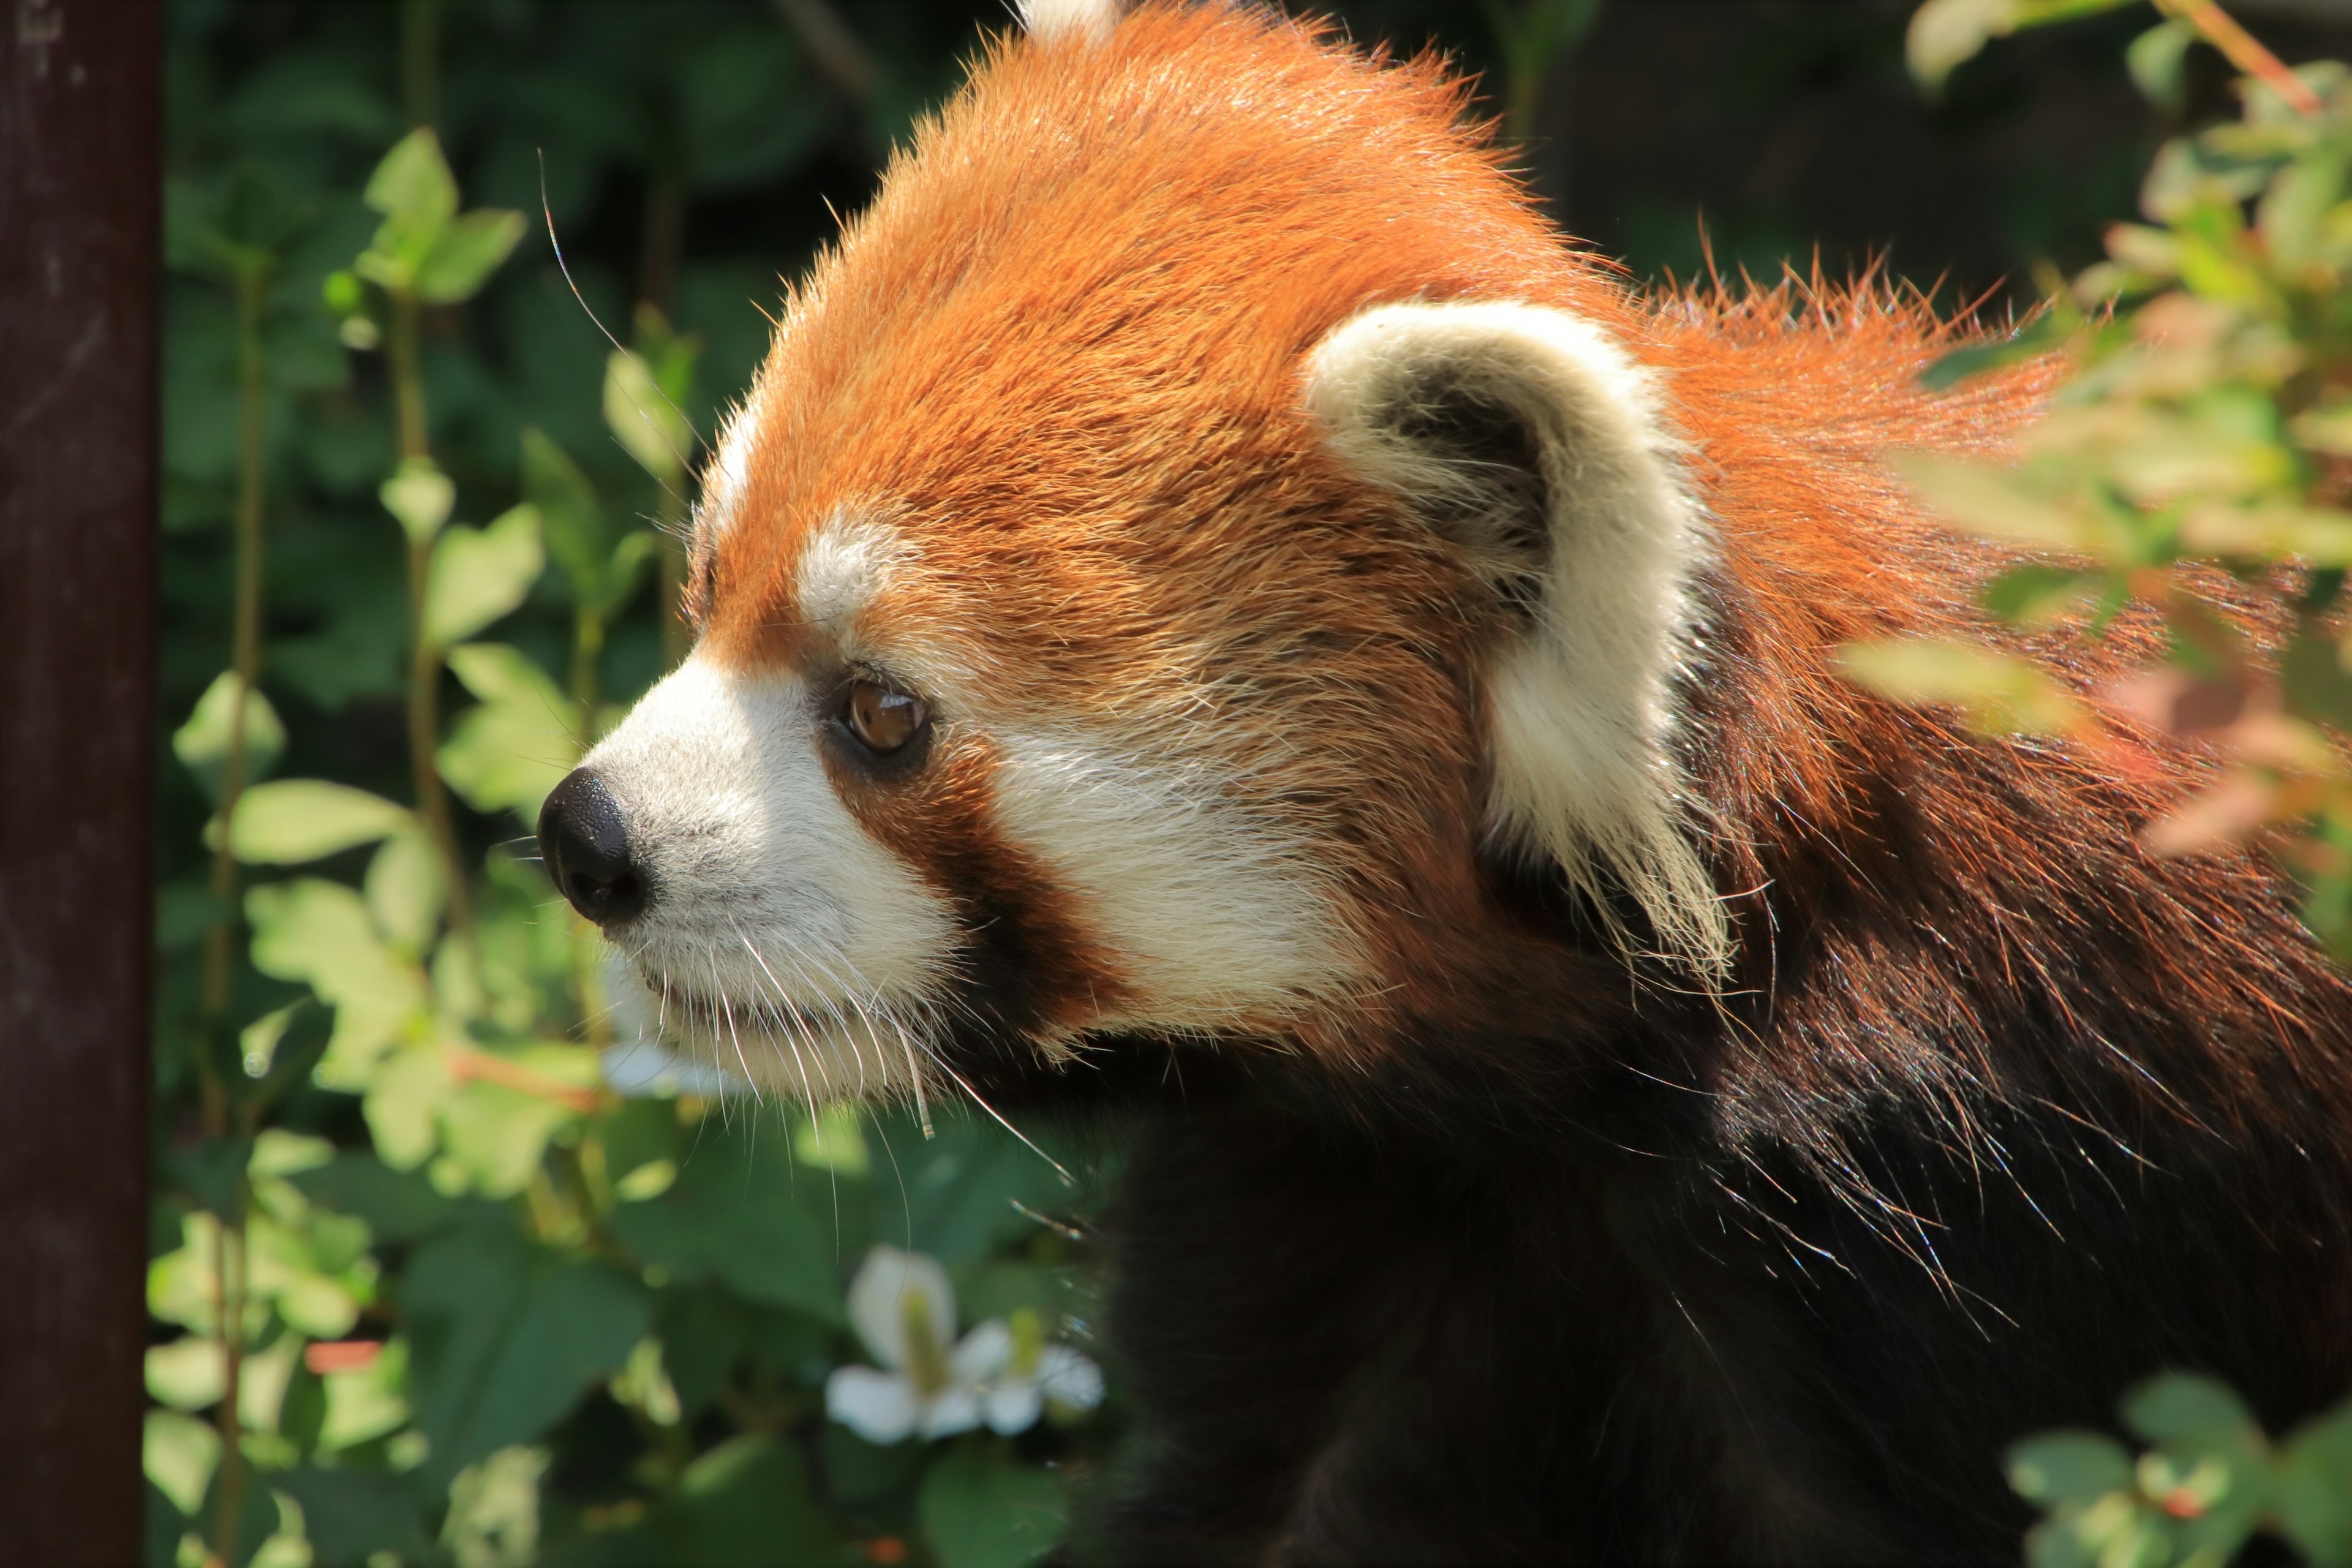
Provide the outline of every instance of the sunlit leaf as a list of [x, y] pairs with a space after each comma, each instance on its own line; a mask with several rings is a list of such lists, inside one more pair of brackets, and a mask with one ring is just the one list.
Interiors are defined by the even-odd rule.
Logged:
[[465, 1171], [469, 1189], [489, 1198], [519, 1194], [539, 1171], [550, 1139], [558, 1129], [577, 1119], [577, 1112], [563, 1105], [494, 1082], [467, 1081], [443, 1099], [437, 1106], [443, 1147], [457, 1167]]
[[424, 637], [431, 647], [445, 648], [465, 640], [520, 605], [544, 568], [539, 514], [528, 503], [511, 508], [482, 530], [461, 525], [446, 530], [436, 542], [427, 581], [424, 617]]
[[407, 808], [352, 786], [324, 780], [299, 779], [259, 784], [243, 795], [230, 831], [230, 847], [239, 860], [251, 864], [300, 864], [384, 838], [415, 820]]
[[1921, 637], [1845, 645], [1837, 657], [1846, 674], [1863, 685], [1897, 701], [1914, 704], [1949, 704], [1959, 707], [1971, 727], [1988, 732], [2062, 733], [2080, 728], [2086, 721], [2080, 705], [2053, 678], [2026, 658], [1970, 643]]
[[2177, 111], [2186, 98], [2184, 68], [2189, 49], [2200, 37], [2194, 26], [2181, 17], [2168, 17], [2137, 37], [2126, 49], [2126, 62], [2134, 84], [2150, 103], [2168, 111]]
[[362, 1086], [376, 1058], [423, 1010], [425, 995], [416, 969], [381, 940], [361, 894], [346, 886], [318, 879], [301, 879], [254, 888], [246, 897], [247, 916], [254, 930], [253, 962], [265, 974], [306, 983], [336, 1010], [335, 1031], [319, 1071], [321, 1081], [350, 1089]]
[[623, 447], [656, 480], [674, 489], [682, 485], [695, 439], [691, 428], [668, 395], [662, 390], [646, 359], [631, 350], [615, 350], [607, 360], [602, 403], [606, 424]]
[[415, 268], [414, 287], [419, 298], [432, 303], [455, 303], [474, 296], [511, 253], [527, 228], [521, 213], [500, 209], [478, 209], [456, 217], [441, 228]]
[[2083, 519], [2022, 489], [2011, 471], [1989, 462], [1917, 452], [1891, 455], [1888, 462], [1919, 498], [1948, 521], [1980, 536], [2031, 547], [2074, 552], [2087, 552], [2092, 532]]
[[[175, 757], [196, 777], [207, 795], [217, 804], [222, 795], [240, 682], [234, 671], [224, 671], [209, 685], [171, 742]], [[286, 733], [277, 712], [263, 693], [257, 688], [244, 689], [244, 784], [249, 785], [267, 776], [285, 750]]]
[[143, 1421], [142, 1468], [145, 1474], [184, 1514], [194, 1514], [205, 1495], [220, 1454], [219, 1436], [211, 1425], [170, 1410], [149, 1410]]
[[444, 1055], [436, 1044], [415, 1043], [390, 1058], [366, 1084], [362, 1108], [377, 1153], [385, 1164], [397, 1171], [415, 1170], [433, 1155], [438, 1145], [438, 1111], [456, 1086]]
[[413, 958], [422, 956], [436, 930], [448, 890], [439, 857], [421, 825], [411, 820], [388, 837], [371, 861], [364, 882], [364, 897], [378, 931], [403, 952]]
[[217, 1339], [193, 1335], [147, 1349], [144, 1360], [144, 1384], [149, 1395], [163, 1405], [181, 1411], [202, 1411], [218, 1403], [226, 1388], [226, 1359], [224, 1348]]
[[461, 716], [436, 756], [444, 779], [476, 808], [488, 812], [511, 808], [527, 823], [534, 823], [544, 797], [575, 763], [578, 753], [571, 703], [535, 662], [519, 650], [504, 645], [477, 643], [450, 649], [450, 668], [480, 702]]
[[366, 205], [379, 213], [420, 223], [444, 222], [457, 212], [458, 197], [455, 181], [433, 130], [421, 126], [395, 143], [373, 171], [362, 195]]
[[431, 541], [446, 524], [455, 504], [454, 482], [428, 458], [408, 458], [378, 490], [382, 504], [399, 521], [412, 543]]

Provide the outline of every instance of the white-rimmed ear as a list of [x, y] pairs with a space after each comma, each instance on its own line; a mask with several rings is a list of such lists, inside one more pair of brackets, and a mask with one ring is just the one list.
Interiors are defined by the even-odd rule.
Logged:
[[1495, 779], [1489, 825], [1507, 843], [1549, 858], [1605, 913], [1611, 879], [1637, 900], [1662, 946], [1708, 978], [1721, 974], [1729, 954], [1727, 921], [1692, 836], [1701, 826], [1671, 753], [1673, 679], [1691, 644], [1689, 584], [1708, 544], [1697, 507], [1680, 481], [1678, 445], [1662, 421], [1657, 377], [1591, 323], [1558, 310], [1508, 302], [1410, 303], [1373, 307], [1339, 326], [1315, 349], [1307, 365], [1307, 400], [1333, 450], [1365, 478], [1404, 495], [1493, 589], [1501, 631], [1487, 676]]
[[1023, 27], [1031, 37], [1051, 44], [1069, 37], [1097, 45], [1109, 36], [1126, 7], [1125, 0], [1020, 0], [1017, 10]]

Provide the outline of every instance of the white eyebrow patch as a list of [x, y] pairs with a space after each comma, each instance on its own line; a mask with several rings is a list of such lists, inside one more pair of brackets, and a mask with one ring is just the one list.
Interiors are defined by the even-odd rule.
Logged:
[[802, 546], [794, 568], [795, 598], [803, 619], [840, 638], [847, 636], [857, 615], [888, 582], [892, 567], [911, 552], [898, 529], [869, 515], [837, 512], [811, 533]]
[[692, 512], [693, 535], [707, 548], [731, 526], [747, 484], [757, 386], [727, 420], [715, 445], [713, 458], [702, 472], [699, 496]]

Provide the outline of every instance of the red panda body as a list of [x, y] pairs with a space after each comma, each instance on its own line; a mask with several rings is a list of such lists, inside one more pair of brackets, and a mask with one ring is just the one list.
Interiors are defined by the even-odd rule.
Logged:
[[[976, 1092], [999, 1108], [1117, 1106], [1131, 1156], [1115, 1215], [1114, 1349], [1137, 1397], [1145, 1458], [1084, 1549], [1135, 1562], [2010, 1561], [2024, 1518], [1997, 1470], [2006, 1443], [2052, 1424], [2102, 1424], [2123, 1386], [2166, 1365], [2212, 1370], [2284, 1422], [2352, 1387], [2348, 995], [2255, 858], [2152, 859], [2134, 833], [2199, 764], [2154, 742], [2135, 780], [2057, 743], [1986, 740], [1842, 684], [1832, 654], [1853, 637], [1967, 626], [1990, 556], [1936, 530], [1875, 463], [1889, 447], [1997, 451], [2044, 392], [2042, 369], [1931, 397], [1916, 373], [1949, 341], [1919, 310], [1874, 295], [1645, 298], [1560, 241], [1462, 123], [1463, 89], [1430, 62], [1386, 66], [1256, 12], [1155, 4], [1122, 19], [1083, 14], [993, 49], [790, 304], [771, 360], [722, 444], [697, 526], [698, 650], [553, 797], [542, 832], [561, 885], [614, 935], [688, 1045], [796, 1094]], [[2075, 679], [2140, 651], [2127, 636], [2105, 653], [2045, 649]]]

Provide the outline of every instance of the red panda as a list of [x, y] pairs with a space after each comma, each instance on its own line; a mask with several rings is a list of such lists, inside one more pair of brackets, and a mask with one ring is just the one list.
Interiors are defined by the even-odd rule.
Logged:
[[[2006, 1562], [2026, 1521], [1997, 1469], [2002, 1446], [2037, 1427], [2100, 1423], [2127, 1383], [2166, 1365], [2214, 1371], [2284, 1422], [2352, 1386], [2348, 991], [2253, 855], [2158, 860], [2134, 837], [2200, 763], [2152, 737], [2136, 771], [2054, 741], [1987, 739], [1841, 682], [1841, 644], [1909, 630], [1972, 635], [1990, 552], [1937, 529], [1877, 462], [1888, 447], [1996, 453], [2048, 392], [2047, 365], [1928, 395], [1916, 373], [1964, 334], [1878, 289], [1644, 293], [1559, 237], [1465, 120], [1466, 86], [1432, 58], [1392, 63], [1265, 10], [1154, 0], [1129, 13], [1064, 0], [987, 52], [788, 303], [770, 357], [719, 445], [693, 528], [695, 649], [551, 795], [541, 828], [551, 874], [644, 980], [677, 1039], [751, 1079], [814, 1099], [971, 1091], [996, 1105], [1118, 1106], [1129, 1156], [1116, 1214], [1111, 1340], [1139, 1412], [1143, 1459], [1085, 1550], [1131, 1562]], [[2040, 650], [2086, 688], [2135, 648]]]

